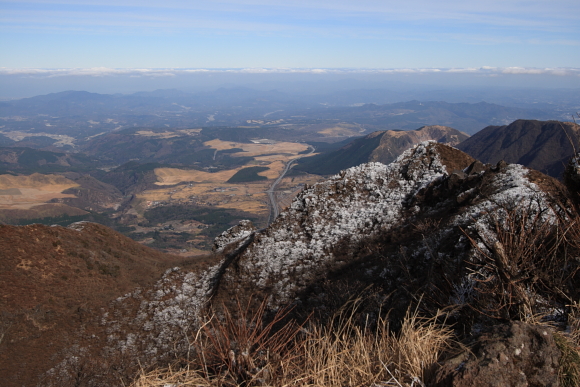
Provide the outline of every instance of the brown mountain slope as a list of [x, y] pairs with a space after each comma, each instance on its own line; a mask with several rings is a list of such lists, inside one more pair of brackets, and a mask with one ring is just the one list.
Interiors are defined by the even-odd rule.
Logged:
[[398, 131], [390, 130], [383, 132], [379, 146], [373, 151], [368, 161], [375, 161], [387, 164], [393, 161], [406, 150], [423, 141], [432, 140], [451, 146], [455, 146], [469, 137], [467, 134], [446, 126], [434, 125], [429, 126], [424, 126], [416, 130], [406, 131]]
[[578, 136], [580, 129], [579, 125], [568, 122], [525, 120], [517, 120], [509, 125], [499, 126], [488, 126], [456, 147], [485, 163], [496, 163], [501, 160], [511, 163], [517, 163], [540, 171], [554, 177], [560, 177], [568, 160], [574, 153], [574, 149], [570, 142], [574, 142], [574, 147], [578, 150]]
[[140, 245], [106, 227], [91, 223], [76, 223], [76, 229], [35, 225], [17, 227], [0, 225], [0, 378], [2, 386], [24, 386], [37, 385], [39, 375], [54, 366], [54, 357], [72, 342], [77, 342], [80, 326], [88, 334], [96, 325], [95, 317], [111, 301], [136, 288], [151, 285], [169, 267], [181, 262], [180, 258], [168, 255]]
[[432, 140], [449, 145], [454, 146], [469, 137], [467, 134], [446, 126], [432, 125], [434, 126], [424, 126], [418, 129], [409, 131], [391, 130], [374, 132], [362, 138], [356, 139], [338, 150], [302, 159], [294, 169], [314, 174], [329, 175], [338, 173], [342, 170], [368, 162], [374, 161], [389, 164], [406, 150], [423, 141]]
[[72, 198], [53, 199], [52, 202], [64, 203], [70, 206], [86, 210], [104, 211], [108, 209], [117, 208], [121, 203], [123, 199], [123, 195], [118, 189], [111, 185], [102, 182], [89, 175], [70, 172], [63, 175], [80, 186], [72, 187], [62, 192], [65, 194], [71, 194], [75, 196]]

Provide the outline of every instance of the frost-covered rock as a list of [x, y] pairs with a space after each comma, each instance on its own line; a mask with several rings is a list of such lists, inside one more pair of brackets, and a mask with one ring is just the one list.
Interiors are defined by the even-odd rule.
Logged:
[[82, 231], [85, 227], [87, 223], [90, 223], [87, 221], [80, 221], [72, 223], [66, 227], [78, 231]]
[[215, 238], [213, 247], [211, 251], [217, 252], [221, 252], [228, 246], [234, 243], [242, 241], [246, 239], [253, 233], [257, 230], [257, 229], [250, 220], [241, 220], [237, 225], [230, 228]]
[[301, 290], [330, 270], [347, 263], [337, 259], [336, 247], [340, 246], [340, 256], [344, 255], [359, 242], [386, 230], [401, 222], [406, 215], [407, 204], [417, 192], [432, 182], [448, 174], [437, 148], [442, 145], [427, 141], [407, 151], [391, 164], [369, 163], [348, 169], [326, 181], [305, 189], [263, 234], [258, 235], [255, 240], [239, 259], [234, 272], [227, 271], [223, 282], [229, 286], [237, 283], [236, 291], [246, 287], [267, 291], [270, 297], [278, 303], [288, 302]]

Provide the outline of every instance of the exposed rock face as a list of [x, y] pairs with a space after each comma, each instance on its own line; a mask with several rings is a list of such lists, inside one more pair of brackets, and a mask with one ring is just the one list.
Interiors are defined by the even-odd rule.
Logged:
[[233, 243], [242, 241], [248, 238], [252, 234], [257, 231], [257, 229], [250, 220], [241, 220], [239, 224], [225, 231], [217, 237], [216, 237], [214, 241], [214, 245], [211, 251], [218, 252], [222, 252], [228, 245], [232, 245]]
[[344, 256], [354, 256], [358, 243], [365, 239], [372, 238], [404, 221], [409, 215], [420, 211], [419, 207], [411, 205], [414, 197], [429, 184], [442, 178], [447, 174], [447, 164], [463, 161], [463, 169], [473, 160], [457, 151], [439, 144], [425, 143], [406, 153], [394, 164], [369, 163], [349, 169], [323, 183], [305, 189], [286, 211], [263, 233], [256, 236], [255, 242], [238, 258], [235, 270], [226, 270], [223, 281], [225, 292], [239, 291], [243, 289], [266, 292], [275, 304], [289, 302], [308, 286], [324, 278], [329, 271], [335, 270], [350, 263]]
[[553, 332], [548, 326], [536, 326], [518, 322], [496, 327], [491, 333], [482, 335], [470, 351], [466, 351], [455, 357], [446, 361], [437, 376], [436, 387], [490, 387], [494, 386], [539, 387], [558, 386], [558, 367], [561, 354], [554, 340]]
[[306, 158], [300, 161], [296, 169], [312, 173], [325, 175], [337, 173], [341, 170], [369, 162], [379, 162], [388, 164], [392, 162], [405, 151], [417, 144], [426, 141], [434, 141], [451, 146], [455, 146], [470, 136], [450, 127], [436, 125], [424, 126], [416, 130], [405, 131], [401, 130], [391, 130], [374, 132], [364, 137], [355, 140], [336, 151], [329, 153]]
[[380, 144], [372, 153], [369, 158], [369, 161], [377, 161], [387, 164], [393, 161], [406, 150], [421, 142], [432, 140], [450, 146], [455, 146], [467, 139], [469, 135], [447, 126], [434, 125], [424, 126], [416, 130], [406, 131], [397, 131], [391, 130], [385, 131], [381, 138]]
[[563, 179], [564, 182], [569, 189], [578, 207], [580, 207], [580, 154], [577, 153], [574, 157], [572, 157], [569, 163], [568, 163], [564, 172]]

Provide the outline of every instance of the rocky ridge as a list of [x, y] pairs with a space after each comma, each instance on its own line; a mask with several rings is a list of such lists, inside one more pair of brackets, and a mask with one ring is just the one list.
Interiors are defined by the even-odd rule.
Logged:
[[298, 164], [294, 169], [312, 173], [326, 175], [338, 173], [342, 170], [368, 162], [379, 162], [388, 164], [392, 162], [405, 151], [417, 144], [426, 141], [434, 141], [451, 146], [455, 146], [470, 136], [448, 126], [430, 125], [414, 130], [396, 130], [376, 131], [362, 138], [356, 139], [336, 151], [322, 154], [300, 160]]
[[403, 131], [395, 131], [391, 130], [385, 131], [381, 138], [380, 144], [371, 154], [369, 161], [377, 161], [387, 164], [393, 161], [404, 151], [421, 142], [433, 140], [440, 143], [454, 147], [469, 137], [467, 134], [447, 126], [435, 125], [428, 125], [415, 130]]

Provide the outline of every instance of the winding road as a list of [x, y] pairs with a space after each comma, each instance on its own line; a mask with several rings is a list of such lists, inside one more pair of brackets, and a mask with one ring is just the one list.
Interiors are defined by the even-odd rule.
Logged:
[[268, 226], [276, 219], [279, 214], [279, 209], [274, 195], [276, 187], [284, 177], [290, 168], [291, 168], [292, 164], [301, 158], [311, 155], [315, 150], [314, 146], [309, 145], [310, 152], [306, 154], [301, 155], [289, 161], [280, 175], [273, 183], [270, 187], [266, 192], [268, 196], [270, 203], [270, 213], [268, 221]]

